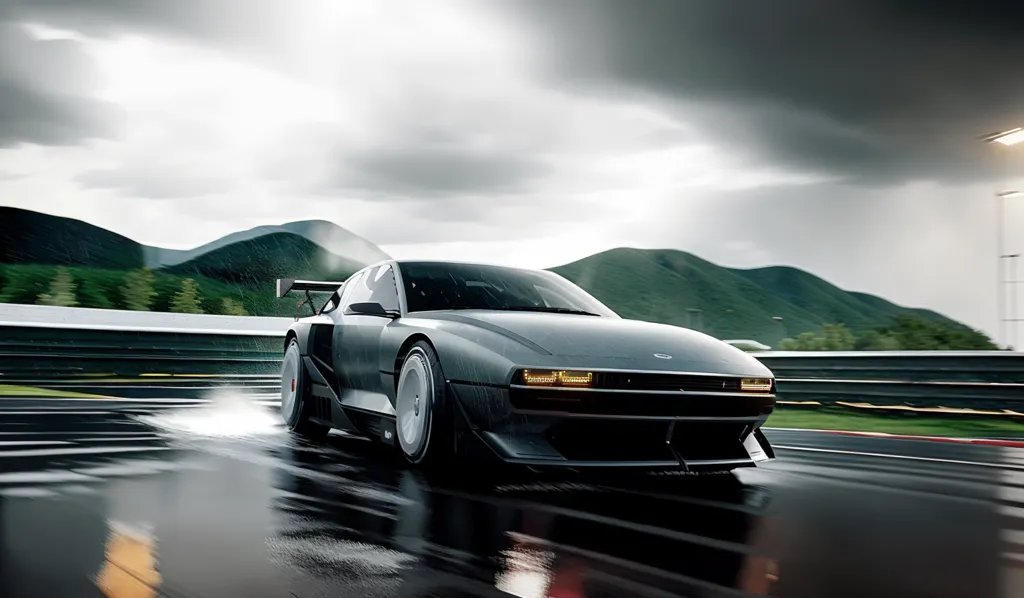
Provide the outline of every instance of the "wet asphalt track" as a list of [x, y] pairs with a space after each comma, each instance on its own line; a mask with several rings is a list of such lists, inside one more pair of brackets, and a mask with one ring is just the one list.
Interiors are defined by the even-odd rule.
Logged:
[[135, 398], [126, 402], [0, 398], [0, 597], [140, 597], [487, 596], [558, 597], [774, 595], [788, 597], [971, 598], [1024, 596], [1024, 450], [778, 431], [769, 433], [781, 458], [757, 470], [745, 470], [725, 481], [662, 478], [650, 480], [566, 480], [513, 477], [487, 481], [472, 471], [432, 477], [403, 468], [386, 454], [357, 439], [338, 437], [319, 447], [294, 441], [277, 425], [270, 396], [221, 391], [212, 403], [203, 389], [118, 390]]

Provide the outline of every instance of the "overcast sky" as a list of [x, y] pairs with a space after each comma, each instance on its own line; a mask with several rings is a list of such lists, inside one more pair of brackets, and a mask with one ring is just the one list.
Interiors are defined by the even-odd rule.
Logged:
[[[829, 0], [736, 3], [675, 0], [444, 1], [386, 0], [0, 0], [0, 204], [80, 218], [152, 245], [184, 249], [254, 225], [309, 219], [328, 219], [379, 244], [395, 257], [453, 257], [540, 267], [556, 265], [616, 246], [683, 249], [728, 266], [794, 265], [848, 289], [870, 292], [902, 304], [929, 307], [991, 332], [995, 331], [996, 193], [1024, 182], [1024, 150], [982, 144], [979, 135], [1024, 124], [1024, 70], [1020, 69], [1022, 7], [986, 8], [984, 2]], [[1024, 206], [1008, 205], [1007, 252], [1024, 251]]]

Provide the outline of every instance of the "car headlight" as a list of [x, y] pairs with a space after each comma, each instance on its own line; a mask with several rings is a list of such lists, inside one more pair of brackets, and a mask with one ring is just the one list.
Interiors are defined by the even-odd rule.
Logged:
[[773, 380], [769, 378], [743, 378], [741, 381], [740, 388], [742, 392], [751, 392], [766, 393], [771, 392], [773, 385]]
[[558, 370], [527, 370], [523, 369], [520, 373], [519, 377], [522, 383], [529, 386], [550, 386], [573, 387], [589, 387], [593, 385], [594, 376], [592, 372], [580, 371]]

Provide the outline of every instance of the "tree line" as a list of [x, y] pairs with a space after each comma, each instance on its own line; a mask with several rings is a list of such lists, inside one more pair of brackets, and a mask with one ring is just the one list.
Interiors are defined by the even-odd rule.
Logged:
[[199, 282], [193, 278], [159, 277], [149, 268], [127, 271], [104, 271], [71, 269], [62, 265], [55, 268], [39, 266], [5, 266], [0, 271], [0, 303], [14, 303], [143, 311], [169, 311], [174, 313], [233, 315], [250, 315], [243, 302], [244, 292], [228, 287], [212, 289], [208, 297], [204, 297]]
[[962, 325], [940, 322], [909, 315], [902, 315], [895, 318], [889, 325], [859, 332], [852, 331], [843, 324], [826, 324], [819, 331], [802, 333], [793, 338], [785, 338], [779, 345], [780, 350], [795, 351], [856, 351], [941, 350], [998, 350], [998, 346], [985, 334]]

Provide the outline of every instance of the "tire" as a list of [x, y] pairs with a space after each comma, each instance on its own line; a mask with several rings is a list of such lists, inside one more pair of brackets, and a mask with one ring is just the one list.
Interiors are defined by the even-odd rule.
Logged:
[[445, 381], [436, 352], [430, 344], [424, 341], [417, 341], [405, 356], [398, 378], [396, 397], [396, 427], [397, 445], [405, 458], [411, 464], [421, 466], [434, 465], [447, 460], [452, 456], [453, 442]]
[[310, 421], [308, 416], [309, 406], [307, 399], [309, 392], [308, 376], [302, 361], [301, 354], [297, 340], [293, 339], [286, 350], [283, 361], [281, 373], [281, 414], [288, 429], [292, 432], [306, 439], [319, 441], [325, 439], [331, 428]]

